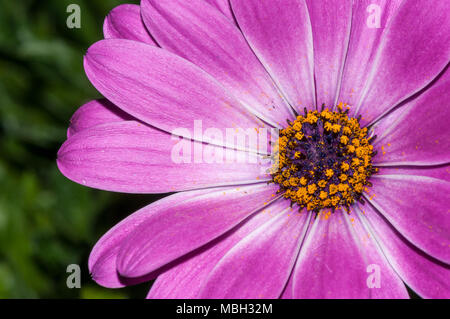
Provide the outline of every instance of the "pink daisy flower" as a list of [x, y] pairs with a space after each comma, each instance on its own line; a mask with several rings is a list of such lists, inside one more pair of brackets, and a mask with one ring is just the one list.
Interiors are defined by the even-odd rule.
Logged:
[[[450, 30], [449, 1], [433, 1], [339, 0], [143, 0], [140, 5], [122, 5], [112, 10], [104, 22], [105, 39], [90, 46], [83, 64], [89, 80], [106, 99], [92, 101], [82, 106], [72, 117], [67, 139], [59, 151], [57, 163], [61, 172], [74, 182], [117, 193], [174, 193], [137, 211], [112, 228], [96, 244], [88, 260], [93, 279], [102, 286], [114, 288], [154, 280], [148, 298], [409, 298], [405, 284], [424, 298], [449, 298], [450, 227], [449, 202], [450, 186], [449, 167]], [[247, 143], [234, 148], [215, 135], [206, 141], [193, 133], [199, 120], [203, 129], [213, 128], [223, 133], [228, 129], [281, 129], [277, 145], [268, 142], [256, 150]], [[181, 141], [171, 133], [184, 138], [189, 154], [209, 152], [248, 158], [244, 161], [173, 160]], [[265, 161], [266, 149], [280, 158], [273, 167]]]

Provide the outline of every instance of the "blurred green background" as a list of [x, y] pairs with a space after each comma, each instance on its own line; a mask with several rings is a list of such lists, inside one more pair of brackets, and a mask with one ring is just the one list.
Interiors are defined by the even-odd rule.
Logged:
[[[111, 9], [126, 1], [112, 0], [19, 0], [0, 0], [0, 235], [0, 298], [144, 298], [149, 287], [149, 283], [117, 290], [104, 289], [90, 279], [87, 267], [87, 260], [90, 250], [102, 234], [127, 215], [154, 200], [153, 196], [115, 194], [86, 188], [69, 181], [59, 173], [55, 162], [57, 150], [65, 139], [70, 117], [79, 106], [92, 99], [100, 96], [87, 80], [82, 67], [83, 56], [90, 45], [102, 38], [102, 27], [104, 18]], [[69, 264], [80, 264], [82, 278], [81, 289], [68, 289], [66, 285], [66, 269]], [[67, 6], [73, 3], [81, 7], [81, 29], [70, 29], [66, 26]], [[132, 0], [125, 3], [138, 3]]]

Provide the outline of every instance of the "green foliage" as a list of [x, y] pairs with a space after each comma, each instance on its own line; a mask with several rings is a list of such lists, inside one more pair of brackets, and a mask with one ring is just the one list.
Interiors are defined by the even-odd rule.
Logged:
[[[99, 96], [84, 74], [82, 63], [83, 56], [89, 45], [102, 38], [102, 26], [105, 15], [122, 1], [106, 0], [51, 0], [41, 1], [22, 0], [18, 1], [0, 0], [0, 88], [0, 298], [78, 298], [121, 298], [133, 296], [144, 296], [148, 286], [111, 291], [98, 286], [88, 277], [87, 258], [91, 248], [102, 234], [119, 220], [150, 200], [143, 196], [138, 204], [129, 196], [93, 190], [76, 184], [66, 179], [58, 170], [55, 162], [57, 150], [66, 137], [66, 132], [71, 115], [80, 105]], [[66, 285], [66, 267], [70, 264], [79, 264], [82, 269], [82, 289], [68, 289]], [[67, 15], [66, 6], [76, 2], [81, 8], [81, 29], [69, 29], [66, 25]]]

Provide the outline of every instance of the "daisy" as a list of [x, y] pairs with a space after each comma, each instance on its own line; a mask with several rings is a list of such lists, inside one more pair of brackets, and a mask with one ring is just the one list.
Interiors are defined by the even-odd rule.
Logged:
[[[92, 101], [82, 106], [72, 117], [67, 140], [58, 152], [57, 166], [66, 177], [83, 185], [109, 191], [133, 193], [174, 193], [135, 212], [107, 232], [93, 248], [88, 262], [92, 278], [102, 286], [116, 288], [156, 279], [149, 292], [148, 298], [409, 298], [405, 284], [424, 298], [450, 298], [449, 273], [450, 251], [449, 180], [450, 145], [449, 124], [450, 73], [447, 68], [450, 57], [449, 1], [430, 1], [272, 0], [142, 0], [141, 5], [123, 5], [113, 9], [104, 22], [105, 39], [90, 46], [83, 62], [88, 79], [106, 99]], [[263, 143], [263, 150], [251, 148], [248, 143], [233, 148], [216, 135], [207, 141], [192, 133], [200, 121], [204, 129], [280, 129], [277, 143]], [[173, 160], [181, 138], [190, 151], [223, 154], [225, 148], [234, 158], [245, 157], [246, 161]], [[265, 149], [277, 160], [269, 166]]]

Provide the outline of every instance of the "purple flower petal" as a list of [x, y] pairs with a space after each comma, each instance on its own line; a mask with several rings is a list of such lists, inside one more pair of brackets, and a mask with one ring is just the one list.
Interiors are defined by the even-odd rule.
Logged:
[[427, 176], [421, 176], [419, 170], [416, 175], [403, 175], [399, 174], [385, 175], [376, 175], [372, 176], [371, 181], [374, 186], [368, 189], [368, 193], [364, 195], [387, 220], [406, 238], [413, 244], [430, 255], [446, 263], [450, 263], [450, 238], [448, 230], [450, 229], [450, 216], [448, 213], [448, 204], [450, 200], [450, 183], [443, 180]]
[[[258, 161], [262, 158], [254, 154], [203, 144], [186, 140], [181, 141], [190, 151], [189, 156], [178, 157], [178, 153], [176, 145], [180, 142], [178, 138], [135, 121], [127, 121], [105, 124], [81, 131], [71, 137], [63, 144], [58, 153], [57, 163], [60, 170], [67, 178], [86, 186], [113, 191], [132, 193], [161, 193], [225, 185], [245, 184], [265, 181], [269, 179], [264, 171], [270, 167], [270, 163], [262, 163]], [[210, 152], [217, 154], [222, 154], [223, 162], [210, 161], [205, 155]], [[234, 157], [235, 161], [226, 161], [226, 156]], [[201, 151], [197, 157], [196, 149]]]
[[326, 0], [322, 1], [312, 0], [306, 0], [309, 12], [312, 28], [314, 52], [314, 64], [317, 99], [317, 105], [320, 106], [324, 103], [327, 107], [332, 107], [335, 105], [339, 91], [342, 74], [346, 55], [348, 47], [352, 15], [352, 0]]
[[212, 270], [199, 294], [203, 298], [252, 299], [259, 298], [268, 299], [279, 298], [292, 270], [311, 215], [305, 211], [299, 214], [297, 209], [290, 208], [285, 210], [271, 221], [251, 233], [231, 249], [218, 263]]
[[302, 108], [315, 109], [314, 72], [313, 44], [311, 26], [306, 5], [303, 1], [291, 0], [232, 0], [231, 5], [239, 26], [253, 50], [270, 74], [290, 104], [298, 111], [304, 112]]
[[[382, 35], [386, 30], [390, 22], [395, 15], [402, 0], [359, 0], [353, 2], [352, 17], [352, 22], [350, 39], [342, 80], [338, 101], [346, 103], [351, 107], [350, 111], [350, 115], [354, 115], [355, 108], [353, 107], [358, 103], [367, 80], [370, 74], [374, 59], [379, 48]], [[379, 7], [380, 24], [377, 28], [375, 17]]]
[[450, 2], [446, 1], [433, 2], [432, 6], [425, 0], [411, 2], [403, 1], [395, 16], [387, 27], [373, 61], [369, 76], [362, 91], [357, 93], [360, 97], [359, 101], [354, 106], [363, 117], [362, 121], [364, 124], [371, 123], [382, 116], [395, 106], [427, 86], [448, 64], [450, 55], [450, 20], [447, 13], [450, 9]]
[[450, 109], [447, 104], [450, 98], [450, 71], [446, 70], [433, 84], [430, 88], [414, 99], [399, 107], [390, 114], [382, 119], [374, 127], [375, 132], [378, 136], [374, 144], [375, 149], [379, 153], [374, 159], [374, 164], [383, 166], [402, 165], [434, 165], [450, 163], [450, 136], [448, 133], [448, 128], [450, 116]]
[[446, 181], [446, 182], [450, 183], [450, 165], [443, 165], [441, 166], [434, 166], [429, 167], [415, 166], [407, 166], [391, 167], [388, 166], [384, 167], [378, 167], [379, 171], [378, 171], [377, 175], [404, 175], [421, 176], [425, 176]]
[[103, 29], [105, 39], [112, 38], [133, 40], [146, 43], [152, 45], [157, 46], [157, 45], [146, 29], [140, 14], [140, 8], [138, 5], [124, 4], [116, 7], [109, 13], [104, 22]]
[[106, 99], [101, 99], [97, 100], [94, 100], [87, 103], [82, 106], [75, 112], [70, 121], [70, 125], [67, 134], [68, 138], [78, 132], [91, 127], [107, 123], [120, 122], [134, 119], [132, 116], [124, 112]]
[[183, 192], [168, 196], [145, 207], [137, 211], [123, 220], [107, 232], [96, 244], [91, 252], [89, 259], [89, 269], [94, 280], [100, 285], [111, 288], [116, 288], [149, 280], [155, 278], [154, 273], [137, 279], [121, 277], [117, 272], [116, 258], [120, 248], [128, 236], [142, 223], [155, 214], [172, 209], [173, 206], [176, 210], [181, 202], [189, 201], [193, 201], [197, 202], [196, 198], [209, 195], [217, 197], [219, 202], [219, 197], [228, 197], [232, 200], [236, 192], [231, 192], [229, 187], [207, 189], [203, 190]]
[[293, 271], [292, 271], [284, 289], [282, 293], [279, 298], [280, 299], [294, 299], [293, 294]]
[[442, 298], [446, 299], [450, 298], [450, 283], [449, 279], [450, 271], [450, 267], [428, 256], [409, 242], [402, 236], [370, 205], [366, 205], [360, 208], [364, 209], [365, 213], [360, 219], [371, 228], [390, 264], [405, 283], [423, 298]]
[[[399, 277], [395, 274], [375, 244], [361, 224], [355, 211], [349, 215], [341, 211], [337, 211], [329, 215], [323, 214], [315, 219], [314, 223], [310, 229], [301, 248], [292, 279], [293, 294], [294, 298], [404, 298], [408, 298], [407, 291]], [[368, 278], [372, 274], [378, 270], [380, 277], [379, 285], [375, 277]]]
[[229, 0], [204, 0], [213, 6], [215, 7], [228, 18], [232, 21], [234, 21], [233, 13], [232, 12], [230, 5]]
[[200, 119], [204, 129], [211, 128], [218, 128], [224, 133], [226, 129], [235, 128], [252, 129], [266, 126], [253, 115], [241, 107], [240, 103], [227, 93], [219, 83], [203, 71], [191, 63], [165, 50], [142, 43], [129, 40], [117, 39], [109, 39], [97, 42], [90, 47], [85, 58], [85, 70], [88, 77], [95, 87], [109, 100], [126, 112], [151, 125], [169, 132], [182, 128], [193, 134], [195, 121]]
[[242, 224], [224, 235], [226, 238], [220, 238], [208, 244], [198, 252], [186, 258], [181, 262], [159, 276], [153, 285], [147, 297], [156, 299], [165, 298], [185, 299], [200, 298], [199, 293], [205, 282], [209, 277], [211, 272], [216, 265], [227, 253], [231, 249], [237, 244], [243, 240], [250, 234], [270, 222], [280, 214], [285, 214], [290, 202], [280, 199], [266, 206], [263, 210], [252, 216]]
[[274, 126], [281, 126], [277, 123], [285, 124], [286, 119], [293, 119], [292, 111], [281, 98], [269, 76], [251, 50], [236, 25], [203, 0], [178, 1], [174, 0], [159, 1], [155, 0], [142, 0], [141, 5], [143, 18], [146, 25], [152, 35], [163, 48], [189, 60], [210, 74], [251, 111], [262, 119]]
[[190, 199], [182, 199], [170, 207], [151, 212], [143, 223], [134, 230], [123, 243], [117, 257], [117, 268], [119, 273], [126, 277], [139, 277], [147, 274], [206, 244], [234, 227], [254, 212], [264, 207], [273, 197], [278, 187], [271, 185], [259, 184], [237, 188], [221, 189], [203, 194], [200, 190], [197, 197]]

